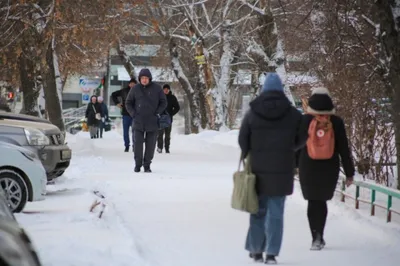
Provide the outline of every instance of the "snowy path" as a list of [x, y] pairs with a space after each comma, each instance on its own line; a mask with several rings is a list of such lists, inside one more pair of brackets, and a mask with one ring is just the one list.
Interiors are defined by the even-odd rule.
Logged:
[[[153, 174], [133, 173], [133, 154], [121, 152], [122, 141], [116, 132], [111, 132], [103, 139], [91, 141], [79, 134], [71, 144], [76, 152], [74, 164], [66, 175], [70, 178], [63, 183], [55, 186], [55, 190], [65, 188], [70, 190], [56, 192], [43, 202], [30, 204], [26, 210], [39, 213], [22, 214], [17, 217], [32, 236], [39, 249], [45, 265], [100, 265], [197, 266], [240, 266], [253, 264], [243, 248], [248, 222], [248, 215], [230, 209], [230, 199], [232, 188], [232, 173], [237, 167], [238, 150], [235, 146], [236, 132], [215, 135], [209, 131], [196, 136], [174, 135], [171, 154], [156, 154], [152, 168]], [[388, 266], [399, 265], [400, 226], [392, 224], [387, 225], [382, 217], [373, 220], [362, 218], [353, 210], [334, 202], [329, 204], [330, 212], [326, 235], [327, 247], [321, 252], [309, 252], [310, 239], [306, 213], [306, 205], [296, 187], [296, 193], [288, 199], [286, 207], [284, 242], [278, 261], [283, 265], [303, 265], [307, 266], [334, 265], [348, 266], [361, 265], [365, 266], [381, 264]], [[98, 220], [87, 211], [92, 199], [87, 189], [98, 188], [105, 193], [110, 205], [103, 220]], [[77, 256], [70, 256], [80, 251]]]

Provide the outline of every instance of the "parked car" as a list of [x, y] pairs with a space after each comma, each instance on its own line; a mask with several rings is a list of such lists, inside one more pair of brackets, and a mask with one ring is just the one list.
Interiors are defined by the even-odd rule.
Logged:
[[0, 119], [7, 119], [16, 120], [27, 121], [40, 122], [50, 124], [52, 123], [49, 120], [42, 118], [29, 115], [19, 114], [17, 114], [9, 112], [0, 111]]
[[5, 265], [10, 266], [14, 265], [33, 266], [41, 266], [41, 262], [33, 244], [23, 228], [19, 225], [13, 214], [8, 207], [8, 206], [4, 190], [0, 187], [0, 260], [0, 265]]
[[9, 207], [12, 212], [18, 212], [22, 211], [28, 201], [36, 201], [43, 200], [46, 192], [46, 187], [47, 179], [46, 172], [41, 162], [35, 153], [22, 147], [0, 141], [0, 153], [7, 156], [0, 156], [0, 186], [5, 192], [5, 196], [8, 203]]
[[27, 148], [35, 153], [41, 161], [47, 173], [47, 178], [49, 181], [62, 175], [69, 166], [72, 155], [72, 152], [65, 142], [64, 134], [54, 124], [47, 123], [0, 118], [0, 141], [3, 141]]

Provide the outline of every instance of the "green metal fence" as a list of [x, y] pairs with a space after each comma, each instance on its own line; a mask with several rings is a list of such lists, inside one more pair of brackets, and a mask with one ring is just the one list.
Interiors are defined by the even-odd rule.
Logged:
[[[393, 198], [400, 199], [400, 191], [389, 188], [379, 185], [369, 183], [361, 181], [354, 181], [353, 185], [355, 186], [355, 196], [346, 193], [346, 189], [345, 180], [341, 181], [340, 189], [336, 190], [341, 194], [341, 201], [344, 202], [346, 197], [355, 200], [355, 208], [359, 209], [360, 202], [366, 203], [370, 205], [370, 210], [371, 216], [374, 216], [376, 207], [380, 208], [385, 209], [387, 214], [387, 219], [386, 217], [387, 222], [391, 222], [392, 217], [392, 213], [396, 213], [396, 214], [400, 215], [400, 210], [395, 210], [392, 205], [393, 205]], [[371, 194], [370, 200], [365, 199], [361, 198], [360, 193], [360, 188], [365, 188], [370, 190]], [[381, 205], [376, 202], [377, 197], [377, 193], [385, 194], [387, 198], [386, 205]]]

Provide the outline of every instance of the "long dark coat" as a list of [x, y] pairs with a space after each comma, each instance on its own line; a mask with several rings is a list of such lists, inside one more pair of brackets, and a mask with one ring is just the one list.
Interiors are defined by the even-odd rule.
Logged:
[[95, 116], [96, 116], [96, 113], [100, 113], [102, 117], [104, 116], [103, 113], [101, 106], [98, 102], [94, 103], [90, 102], [87, 107], [86, 113], [85, 117], [87, 118], [87, 125], [90, 126], [99, 126], [101, 120], [97, 120]]
[[[307, 147], [305, 147], [300, 151], [299, 160], [299, 176], [303, 195], [306, 200], [319, 200], [324, 201], [332, 199], [338, 180], [340, 169], [340, 162], [341, 160], [346, 177], [353, 177], [355, 171], [344, 124], [343, 120], [339, 117], [335, 115], [331, 116], [335, 138], [335, 149], [333, 157], [327, 160], [314, 160], [310, 158], [307, 151]], [[300, 129], [301, 134], [308, 134], [309, 125], [314, 116], [311, 115], [304, 115]]]

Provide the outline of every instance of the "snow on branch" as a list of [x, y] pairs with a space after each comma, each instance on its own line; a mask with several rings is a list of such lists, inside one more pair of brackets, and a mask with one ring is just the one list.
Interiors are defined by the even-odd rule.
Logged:
[[266, 14], [265, 10], [255, 6], [255, 5], [248, 3], [247, 0], [238, 0], [238, 1], [247, 6], [254, 11], [262, 15], [265, 15]]
[[169, 5], [170, 8], [177, 8], [190, 6], [203, 4], [209, 1], [207, 0], [203, 0], [201, 1], [200, 1], [192, 3], [181, 3], [173, 5]]
[[191, 42], [191, 39], [189, 37], [175, 34], [171, 34], [171, 37], [183, 40], [189, 42]]
[[363, 19], [375, 29], [375, 36], [378, 37], [380, 33], [380, 24], [375, 23], [369, 18], [367, 16], [363, 14], [362, 17]]

